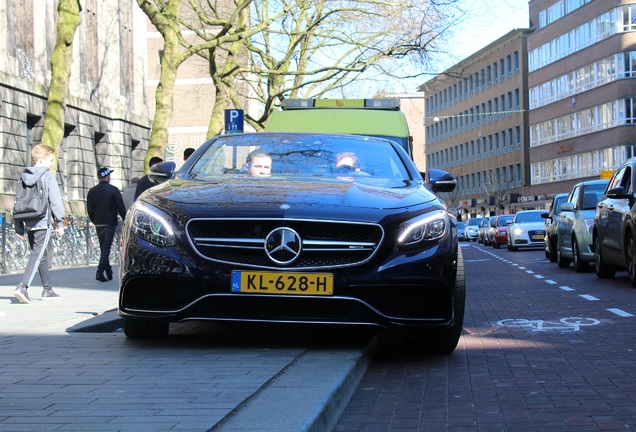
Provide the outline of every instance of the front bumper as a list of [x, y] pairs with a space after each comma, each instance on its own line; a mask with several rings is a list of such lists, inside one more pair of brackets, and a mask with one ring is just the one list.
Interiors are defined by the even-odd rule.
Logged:
[[379, 252], [373, 260], [363, 265], [334, 269], [334, 292], [332, 296], [282, 295], [234, 293], [230, 291], [232, 270], [249, 270], [249, 268], [206, 260], [180, 247], [160, 249], [135, 236], [124, 247], [121, 269], [121, 285], [119, 301], [119, 313], [123, 318], [160, 320], [171, 322], [194, 320], [323, 323], [372, 325], [386, 328], [408, 326], [448, 326], [452, 324], [454, 286], [457, 269], [457, 244], [449, 241], [417, 254], [401, 255], [394, 252]]

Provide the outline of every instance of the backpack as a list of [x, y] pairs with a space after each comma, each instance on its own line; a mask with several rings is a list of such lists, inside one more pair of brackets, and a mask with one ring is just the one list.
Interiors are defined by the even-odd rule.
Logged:
[[22, 178], [17, 181], [16, 198], [13, 213], [14, 220], [30, 221], [42, 219], [48, 213], [48, 198], [42, 178], [39, 178], [33, 186], [26, 186]]

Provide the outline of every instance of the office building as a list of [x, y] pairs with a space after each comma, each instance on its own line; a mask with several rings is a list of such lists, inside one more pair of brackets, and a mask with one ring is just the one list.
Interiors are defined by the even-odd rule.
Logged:
[[527, 127], [528, 112], [527, 91], [527, 39], [531, 29], [515, 29], [485, 47], [424, 84], [418, 89], [426, 94], [424, 123], [426, 127], [425, 149], [427, 169], [434, 168], [447, 170], [456, 176], [458, 183], [455, 192], [443, 196], [461, 219], [512, 211], [529, 205], [524, 197], [529, 180], [527, 157], [528, 142]]
[[536, 29], [528, 38], [529, 138], [530, 181], [532, 194], [547, 196], [569, 191], [575, 182], [609, 176], [625, 160], [634, 155], [635, 129], [636, 73], [636, 3], [626, 0], [534, 0], [529, 3], [530, 19]]
[[[113, 3], [96, 0], [82, 0], [82, 22], [76, 31], [73, 46], [73, 61], [65, 117], [65, 132], [60, 146], [57, 164], [57, 178], [68, 213], [84, 214], [87, 191], [97, 183], [97, 168], [103, 166], [113, 167], [112, 183], [120, 188], [126, 187], [133, 176], [141, 175], [150, 131], [144, 84], [145, 47], [143, 37], [138, 37], [136, 31], [145, 31], [143, 24], [145, 17], [134, 0], [122, 0]], [[0, 210], [12, 211], [17, 179], [25, 166], [32, 166], [30, 152], [33, 145], [41, 142], [51, 74], [50, 62], [56, 35], [57, 0], [4, 0], [0, 5], [0, 77]]]

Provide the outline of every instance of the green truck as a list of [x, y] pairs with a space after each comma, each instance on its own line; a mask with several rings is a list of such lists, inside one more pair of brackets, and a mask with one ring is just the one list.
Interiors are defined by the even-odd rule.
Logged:
[[412, 144], [412, 136], [410, 135], [405, 115], [400, 109], [399, 99], [391, 98], [377, 98], [375, 99], [287, 99], [283, 101], [282, 110], [273, 112], [268, 121], [265, 128], [265, 132], [299, 132], [338, 133], [373, 136], [386, 138], [397, 142], [413, 159]]

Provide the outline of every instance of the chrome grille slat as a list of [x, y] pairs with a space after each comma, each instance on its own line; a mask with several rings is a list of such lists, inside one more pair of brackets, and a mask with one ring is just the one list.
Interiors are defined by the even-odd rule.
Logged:
[[[188, 222], [186, 229], [190, 243], [200, 256], [209, 260], [238, 265], [248, 265], [261, 268], [282, 269], [295, 269], [304, 270], [358, 265], [372, 259], [383, 239], [384, 232], [381, 226], [376, 224], [302, 219], [193, 219]], [[290, 227], [299, 233], [303, 249], [298, 259], [287, 267], [277, 264], [270, 260], [265, 252], [265, 239], [272, 230], [282, 227]]]

